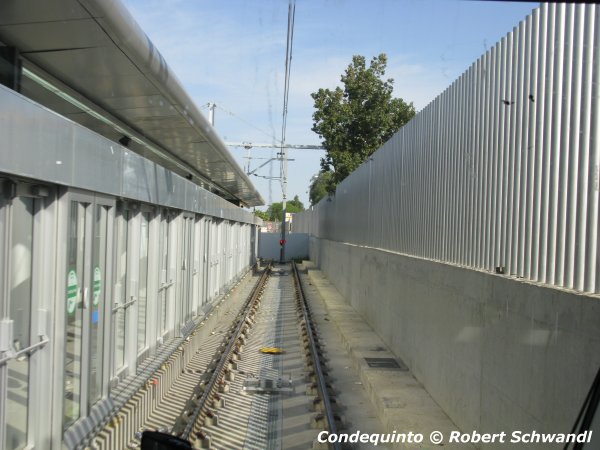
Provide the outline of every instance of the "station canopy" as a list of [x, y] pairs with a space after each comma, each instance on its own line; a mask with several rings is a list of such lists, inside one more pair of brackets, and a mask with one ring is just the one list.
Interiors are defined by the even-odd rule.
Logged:
[[264, 204], [264, 200], [230, 153], [227, 147], [184, 89], [159, 52], [119, 0], [2, 0], [0, 4], [0, 45], [16, 48], [23, 64], [19, 90], [24, 95], [106, 137], [117, 142], [233, 202], [248, 207]]

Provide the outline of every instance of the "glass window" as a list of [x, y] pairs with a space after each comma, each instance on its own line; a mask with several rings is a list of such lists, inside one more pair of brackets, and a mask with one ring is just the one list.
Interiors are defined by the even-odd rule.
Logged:
[[161, 276], [160, 280], [162, 285], [160, 289], [159, 298], [160, 305], [159, 307], [160, 319], [158, 323], [160, 324], [160, 333], [161, 337], [167, 329], [167, 288], [164, 287], [170, 282], [169, 273], [169, 222], [168, 219], [161, 221], [161, 251], [160, 258]]
[[181, 316], [183, 323], [191, 319], [191, 295], [193, 264], [192, 258], [193, 220], [192, 218], [184, 218], [183, 237], [183, 246], [182, 253], [183, 257], [182, 272], [182, 312]]
[[82, 330], [83, 311], [81, 302], [82, 292], [85, 239], [85, 216], [86, 208], [83, 204], [73, 201], [71, 205], [68, 230], [67, 257], [66, 304], [66, 335], [64, 389], [65, 393], [64, 402], [64, 427], [66, 428], [77, 420], [80, 416], [81, 372]]
[[90, 332], [89, 371], [90, 375], [89, 382], [89, 403], [90, 407], [102, 397], [102, 370], [104, 310], [106, 290], [105, 280], [106, 268], [106, 262], [108, 211], [107, 206], [97, 205], [95, 211], [93, 240], [92, 247], [92, 261], [90, 279], [92, 280], [91, 287], [92, 291], [89, 320], [90, 324]]
[[[123, 211], [119, 223], [119, 230], [117, 254], [117, 263], [116, 282], [119, 287], [116, 300], [123, 306], [126, 302], [127, 258], [128, 223], [129, 211]], [[114, 366], [117, 371], [125, 365], [125, 335], [126, 309], [121, 308], [116, 311], [116, 337], [114, 358]]]
[[149, 227], [150, 213], [143, 213], [141, 217], [140, 243], [139, 262], [139, 281], [138, 304], [138, 352], [142, 350], [146, 347], [146, 323], [147, 301], [148, 262]]
[[[31, 310], [33, 225], [34, 199], [17, 197], [13, 200], [10, 257], [11, 263], [9, 285], [9, 316], [13, 321], [14, 332], [13, 343], [14, 350], [18, 351], [30, 345], [30, 326]], [[24, 448], [27, 443], [29, 391], [29, 358], [24, 355], [8, 362], [7, 368], [8, 372], [6, 406], [6, 442], [8, 450], [16, 450]]]
[[211, 296], [210, 289], [211, 257], [211, 253], [210, 248], [211, 242], [210, 238], [211, 232], [211, 222], [208, 220], [206, 220], [203, 228], [204, 236], [204, 242], [203, 253], [202, 257], [204, 262], [203, 269], [203, 273], [204, 279], [203, 288], [202, 305], [208, 302]]

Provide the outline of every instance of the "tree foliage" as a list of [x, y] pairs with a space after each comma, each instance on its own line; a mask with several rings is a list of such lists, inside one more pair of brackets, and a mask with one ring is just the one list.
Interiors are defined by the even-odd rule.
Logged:
[[[270, 205], [266, 211], [255, 211], [255, 215], [266, 221], [274, 221], [278, 222], [282, 221], [283, 216], [282, 212], [283, 206], [282, 202], [275, 202]], [[306, 210], [302, 202], [297, 195], [293, 198], [295, 199], [286, 202], [286, 212], [291, 213], [295, 213], [300, 212]]]
[[331, 176], [330, 191], [353, 171], [415, 115], [415, 109], [412, 103], [407, 103], [401, 99], [392, 97], [394, 79], [383, 80], [388, 59], [384, 53], [372, 58], [367, 69], [365, 57], [357, 55], [353, 56], [352, 62], [341, 77], [344, 88], [337, 87], [333, 90], [321, 89], [311, 95], [314, 101], [313, 125], [312, 130], [320, 136], [327, 155], [321, 159], [322, 172], [333, 171]]
[[309, 196], [311, 206], [314, 206], [332, 190], [334, 189], [334, 185], [332, 188], [332, 176], [333, 174], [330, 170], [325, 172], [321, 172], [316, 176], [313, 179], [310, 185]]
[[255, 210], [254, 213], [256, 216], [265, 221], [269, 221], [270, 219], [270, 217], [267, 211]]

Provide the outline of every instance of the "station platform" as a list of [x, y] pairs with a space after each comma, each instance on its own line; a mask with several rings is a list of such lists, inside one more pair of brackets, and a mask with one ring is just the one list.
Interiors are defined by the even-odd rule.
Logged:
[[324, 320], [332, 324], [344, 345], [346, 352], [357, 375], [383, 428], [383, 433], [406, 434], [410, 433], [423, 435], [423, 442], [398, 444], [394, 448], [434, 448], [438, 446], [431, 443], [430, 436], [433, 431], [441, 432], [445, 439], [440, 445], [447, 449], [455, 449], [476, 448], [468, 444], [448, 443], [447, 439], [451, 432], [460, 430], [443, 411], [397, 355], [394, 355], [378, 335], [348, 303], [323, 274], [311, 261], [304, 261], [298, 268], [307, 274], [309, 297], [311, 289], [317, 293], [324, 305]]

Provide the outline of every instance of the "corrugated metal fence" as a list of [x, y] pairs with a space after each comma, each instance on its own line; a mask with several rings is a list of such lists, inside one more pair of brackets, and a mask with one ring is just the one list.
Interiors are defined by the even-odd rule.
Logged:
[[295, 230], [328, 239], [384, 249], [491, 271], [502, 266], [506, 274], [590, 293], [600, 292], [599, 255], [598, 248], [600, 113], [600, 5], [544, 4], [477, 61], [458, 79], [338, 187], [335, 197], [323, 200], [312, 210], [295, 216]]

